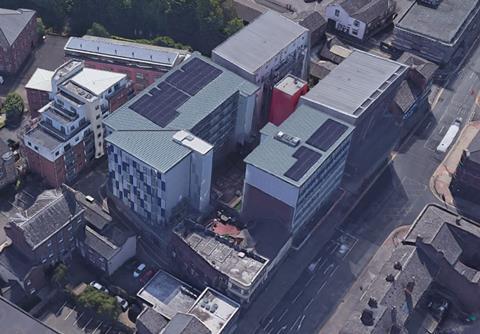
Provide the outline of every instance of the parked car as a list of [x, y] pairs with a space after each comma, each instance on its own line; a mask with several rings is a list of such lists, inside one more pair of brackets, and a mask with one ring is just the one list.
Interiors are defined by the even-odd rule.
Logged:
[[103, 292], [107, 294], [109, 294], [109, 290], [101, 284], [95, 281], [91, 281], [89, 285], [98, 290]]
[[138, 278], [143, 272], [146, 268], [146, 265], [144, 263], [140, 263], [142, 264], [139, 264], [136, 268], [133, 273], [133, 277], [136, 278]]
[[155, 270], [151, 269], [147, 271], [140, 277], [140, 281], [143, 285], [144, 284], [154, 276], [155, 272]]
[[1, 75], [0, 77], [0, 85], [3, 85], [4, 83], [4, 79]]
[[128, 309], [129, 305], [127, 301], [121, 297], [120, 296], [116, 296], [116, 299], [123, 312], [126, 312]]

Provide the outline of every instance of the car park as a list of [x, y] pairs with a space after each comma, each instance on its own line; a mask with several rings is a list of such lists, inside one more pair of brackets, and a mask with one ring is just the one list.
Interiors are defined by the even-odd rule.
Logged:
[[140, 263], [142, 264], [139, 264], [136, 268], [133, 273], [133, 277], [136, 278], [140, 277], [140, 276], [144, 271], [146, 269], [146, 265], [144, 263]]

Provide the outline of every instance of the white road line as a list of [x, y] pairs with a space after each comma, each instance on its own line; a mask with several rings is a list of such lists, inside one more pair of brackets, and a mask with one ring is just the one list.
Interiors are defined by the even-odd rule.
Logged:
[[64, 320], [68, 320], [66, 319], [74, 312], [75, 308], [76, 307], [73, 307], [64, 319]]
[[327, 274], [327, 273], [330, 269], [330, 268], [334, 267], [334, 265], [332, 262], [324, 271], [323, 273], [326, 274]]
[[56, 314], [57, 316], [61, 315], [61, 313], [63, 309], [67, 303], [68, 302], [64, 302], [57, 311]]
[[304, 309], [304, 311], [308, 310], [306, 309], [309, 308], [309, 306], [313, 303], [314, 299], [312, 298], [309, 302]]
[[102, 320], [92, 333], [92, 334], [96, 334], [95, 333], [100, 327], [103, 323], [103, 322]]
[[303, 323], [303, 320], [304, 322], [306, 316], [304, 315], [303, 315], [300, 321], [300, 322], [297, 327], [297, 332], [299, 331]]
[[338, 268], [340, 266], [336, 266], [333, 270], [329, 275], [329, 277], [332, 277]]
[[347, 257], [354, 247], [355, 247], [359, 240], [357, 239], [356, 239], [353, 244], [349, 249], [344, 255], [342, 258], [343, 259]]
[[303, 291], [300, 291], [292, 301], [294, 304], [302, 294]]
[[89, 324], [90, 324], [93, 319], [93, 317], [91, 318], [90, 319], [82, 329], [82, 330], [86, 330], [84, 329], [87, 328]]
[[288, 311], [288, 308], [286, 308], [282, 313], [279, 318], [278, 321], [282, 321], [280, 320], [285, 316]]
[[324, 288], [328, 281], [325, 281], [321, 286], [319, 289], [318, 291], [317, 289], [316, 295], [319, 295], [323, 288]]
[[338, 247], [338, 244], [335, 244], [335, 247], [331, 250], [329, 254], [332, 254], [336, 252], [336, 248]]
[[306, 281], [305, 287], [307, 287], [315, 277], [313, 274], [307, 282]]
[[112, 328], [113, 327], [109, 327], [108, 330], [103, 334], [108, 334]]
[[75, 321], [73, 324], [74, 326], [78, 323], [85, 313], [82, 313]]

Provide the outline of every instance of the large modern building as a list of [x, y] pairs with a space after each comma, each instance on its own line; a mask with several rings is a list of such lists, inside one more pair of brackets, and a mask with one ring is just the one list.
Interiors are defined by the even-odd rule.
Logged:
[[271, 96], [273, 86], [288, 74], [292, 74], [302, 79], [307, 79], [308, 71], [310, 43], [308, 30], [300, 25], [278, 13], [272, 11], [268, 11], [232, 36], [212, 51], [212, 57], [213, 61], [232, 71], [247, 80], [261, 87], [257, 100], [255, 122], [255, 128], [259, 129], [267, 122]]
[[304, 103], [324, 113], [354, 126], [351, 147], [345, 171], [346, 180], [349, 190], [358, 190], [361, 186], [387, 158], [399, 140], [401, 123], [397, 123], [390, 109], [394, 98], [399, 86], [407, 74], [409, 66], [362, 51], [355, 50], [323, 79], [305, 95], [301, 97], [300, 104]]
[[126, 75], [84, 68], [83, 63], [79, 61], [69, 61], [57, 69], [53, 74], [51, 82], [53, 101], [44, 106], [39, 112], [40, 116], [23, 136], [23, 150], [31, 170], [42, 176], [49, 185], [58, 187], [65, 182], [72, 182], [84, 168], [97, 158], [103, 157], [104, 149], [102, 121], [110, 112], [112, 101], [126, 101], [128, 97], [128, 81]]
[[[480, 309], [480, 290], [479, 286], [480, 274], [478, 262], [478, 251], [480, 244], [480, 231], [478, 223], [469, 220], [435, 205], [429, 205], [423, 211], [411, 227], [402, 244], [396, 248], [390, 258], [386, 259], [380, 271], [362, 295], [340, 334], [420, 333], [436, 333], [442, 323], [449, 322], [455, 329], [465, 333], [469, 332], [471, 327], [464, 331], [460, 329], [469, 315], [478, 313]], [[457, 312], [466, 316], [456, 318]]]
[[0, 73], [14, 74], [18, 71], [34, 48], [38, 40], [36, 17], [35, 11], [27, 9], [12, 10], [0, 8]]
[[446, 64], [452, 60], [457, 64], [464, 55], [466, 51], [470, 49], [474, 41], [480, 33], [480, 0], [465, 0], [461, 1], [451, 0], [444, 0], [436, 7], [429, 7], [416, 2], [411, 7], [399, 21], [394, 30], [393, 46], [411, 52], [439, 64]]
[[245, 158], [246, 170], [244, 189], [244, 202], [242, 208], [243, 219], [248, 222], [267, 223], [273, 228], [275, 223], [281, 225], [291, 232], [295, 232], [303, 225], [311, 220], [315, 215], [329, 200], [334, 191], [338, 188], [341, 182], [347, 158], [353, 127], [346, 122], [320, 112], [310, 106], [303, 104], [286, 120], [279, 127], [270, 123], [261, 130], [261, 144]]
[[102, 70], [126, 74], [133, 83], [135, 91], [139, 92], [151, 84], [158, 78], [180, 63], [190, 55], [189, 51], [131, 42], [120, 40], [86, 35], [82, 37], [71, 37], [66, 44], [64, 48], [65, 54], [68, 58], [80, 59], [84, 61], [87, 67]]
[[198, 54], [194, 54], [190, 58], [158, 80], [147, 89], [110, 116], [104, 122], [107, 130], [108, 154], [111, 190], [114, 198], [143, 220], [142, 226], [151, 228], [154, 235], [160, 233], [160, 229], [171, 217], [175, 207], [186, 200], [194, 210], [204, 211], [209, 206], [212, 165], [225, 154], [232, 151], [246, 140], [250, 131], [258, 87]]
[[17, 176], [17, 172], [14, 155], [9, 146], [0, 138], [0, 190], [6, 186], [14, 182]]
[[331, 27], [336, 31], [340, 33], [360, 40], [364, 40], [376, 32], [385, 27], [392, 22], [395, 13], [396, 5], [395, 0], [343, 0], [336, 1], [328, 5], [326, 9], [326, 16]]

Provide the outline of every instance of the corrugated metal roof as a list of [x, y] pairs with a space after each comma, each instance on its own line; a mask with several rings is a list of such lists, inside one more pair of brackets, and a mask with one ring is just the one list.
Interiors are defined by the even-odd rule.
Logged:
[[[348, 138], [354, 128], [341, 121], [327, 115], [309, 106], [303, 104], [299, 106], [293, 114], [278, 127], [270, 123], [261, 130], [262, 134], [268, 136], [245, 158], [245, 162], [254, 166], [287, 182], [295, 186], [300, 187], [324, 162], [337, 147]], [[313, 133], [329, 119], [333, 119], [338, 122], [349, 126], [346, 132], [325, 152], [305, 143]], [[307, 171], [299, 181], [295, 181], [283, 175], [294, 165], [297, 159], [292, 156], [295, 151], [302, 145], [322, 154], [321, 158]], [[300, 138], [301, 142], [299, 146], [295, 147], [290, 146], [274, 138], [278, 131]]]
[[[385, 90], [395, 79], [394, 74], [398, 73], [397, 77], [402, 75], [407, 70], [407, 66], [366, 52], [355, 50], [328, 75], [309, 91], [302, 99], [348, 115], [351, 117], [358, 117], [363, 113], [364, 109], [359, 109], [362, 105], [366, 106], [375, 100], [380, 95], [376, 96], [377, 92]], [[386, 82], [388, 86], [382, 87]]]
[[223, 71], [222, 73], [177, 109], [179, 115], [164, 128], [156, 124], [132, 110], [130, 106], [156, 86], [167, 79], [177, 68], [170, 71], [123, 106], [104, 120], [104, 124], [117, 132], [107, 137], [108, 141], [140, 159], [161, 172], [167, 171], [186, 156], [191, 151], [180, 144], [173, 142], [173, 135], [180, 130], [190, 130], [235, 93], [240, 92], [246, 95], [253, 95], [259, 88], [235, 74], [215, 64], [207, 58], [195, 53], [179, 66], [184, 66], [197, 57]]
[[212, 53], [235, 64], [250, 73], [254, 73], [269, 60], [279, 53], [292, 42], [308, 31], [308, 29], [276, 12], [272, 11], [267, 11], [252, 22], [215, 48]]
[[191, 150], [180, 144], [173, 141], [172, 138], [176, 131], [167, 130], [147, 131], [137, 131], [116, 131], [106, 137], [106, 141], [118, 147], [162, 173], [166, 172], [189, 154]]
[[68, 41], [64, 48], [66, 52], [71, 51], [81, 53], [92, 54], [137, 62], [173, 67], [176, 63], [177, 59], [180, 54], [188, 54], [187, 51], [137, 43], [86, 35], [82, 37], [71, 37]]

